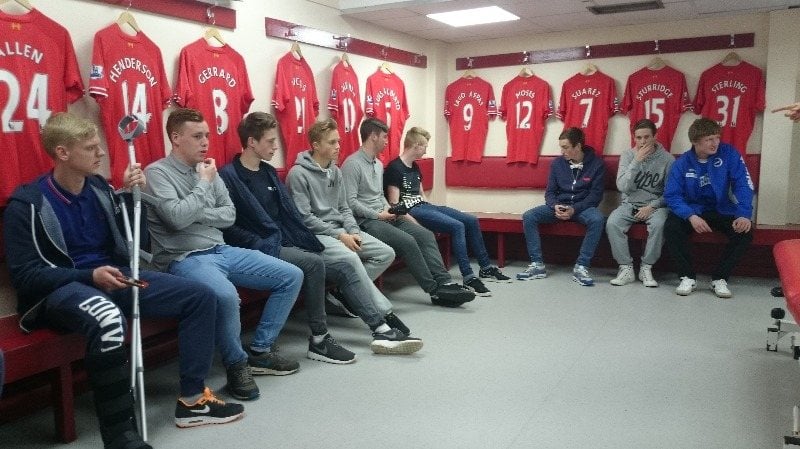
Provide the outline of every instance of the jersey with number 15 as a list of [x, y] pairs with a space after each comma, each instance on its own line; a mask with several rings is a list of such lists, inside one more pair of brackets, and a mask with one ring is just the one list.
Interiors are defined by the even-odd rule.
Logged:
[[738, 65], [728, 66], [717, 64], [708, 69], [701, 74], [694, 103], [696, 113], [716, 121], [722, 128], [721, 140], [734, 146], [742, 155], [746, 154], [747, 143], [753, 130], [755, 115], [765, 109], [765, 83], [761, 69], [742, 60]]
[[272, 104], [275, 108], [285, 149], [285, 166], [290, 167], [294, 164], [297, 154], [310, 148], [310, 143], [308, 139], [308, 130], [314, 123], [319, 111], [319, 103], [312, 71], [304, 57], [295, 58], [295, 53], [290, 51], [279, 59], [276, 70], [275, 87], [273, 93]]
[[163, 110], [171, 100], [172, 94], [165, 72], [160, 50], [142, 31], [133, 36], [127, 34], [115, 23], [95, 33], [89, 85], [89, 93], [101, 107], [101, 122], [106, 135], [110, 163], [112, 184], [118, 187], [122, 186], [124, 172], [129, 162], [128, 145], [119, 135], [117, 130], [120, 119], [127, 115], [136, 114], [145, 124], [145, 133], [133, 141], [137, 160], [144, 167], [164, 156], [163, 119]]
[[30, 181], [52, 167], [52, 161], [44, 151], [40, 136], [40, 129], [52, 114], [66, 110], [68, 104], [83, 97], [83, 87], [72, 42], [66, 29], [34, 8], [28, 13], [20, 15], [10, 15], [0, 11], [0, 146], [3, 162], [0, 166], [0, 205], [5, 205], [11, 193], [17, 185]]
[[503, 86], [499, 111], [501, 118], [506, 119], [507, 149], [507, 162], [527, 162], [533, 164], [538, 163], [539, 154], [544, 131], [545, 120], [553, 114], [553, 104], [550, 87], [547, 82], [534, 75], [528, 77], [517, 76]]
[[179, 74], [176, 92], [176, 102], [181, 106], [199, 110], [203, 115], [210, 128], [209, 147], [208, 157], [216, 158], [218, 167], [231, 161], [235, 155], [241, 152], [241, 143], [236, 129], [254, 100], [244, 60], [241, 55], [227, 44], [221, 47], [213, 47], [201, 38], [183, 48], [180, 53], [179, 64]]

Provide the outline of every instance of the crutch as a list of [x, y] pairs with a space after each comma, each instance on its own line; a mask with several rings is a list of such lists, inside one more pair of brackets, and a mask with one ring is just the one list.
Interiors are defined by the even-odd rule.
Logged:
[[[132, 298], [131, 327], [131, 354], [130, 358], [131, 372], [131, 386], [134, 392], [135, 399], [139, 406], [140, 419], [138, 420], [140, 434], [143, 440], [147, 441], [147, 432], [145, 398], [143, 374], [143, 363], [139, 303], [139, 289], [138, 285], [131, 285]], [[129, 247], [131, 278], [139, 280], [139, 258], [140, 236], [141, 206], [141, 190], [138, 185], [132, 187], [133, 201], [133, 224], [129, 221], [124, 201], [122, 202], [123, 218]], [[144, 132], [144, 122], [135, 115], [127, 115], [119, 121], [118, 129], [120, 136], [128, 143], [128, 155], [131, 166], [137, 162], [133, 140]]]

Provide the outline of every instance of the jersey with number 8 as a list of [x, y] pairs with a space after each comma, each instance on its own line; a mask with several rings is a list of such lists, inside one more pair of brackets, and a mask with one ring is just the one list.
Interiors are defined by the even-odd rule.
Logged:
[[5, 42], [0, 42], [0, 144], [3, 151], [3, 162], [0, 166], [0, 205], [5, 205], [11, 193], [17, 185], [30, 181], [52, 167], [52, 162], [43, 149], [40, 136], [40, 129], [52, 114], [66, 110], [68, 104], [77, 100], [83, 96], [83, 87], [72, 42], [66, 29], [35, 9], [23, 15], [11, 15], [0, 12], [0, 34]]
[[728, 66], [717, 64], [708, 69], [701, 74], [694, 103], [696, 113], [713, 120], [717, 121], [722, 128], [721, 140], [734, 146], [742, 155], [746, 154], [746, 147], [754, 126], [755, 115], [765, 109], [765, 83], [761, 69], [742, 60], [737, 66]]
[[179, 63], [179, 75], [176, 90], [176, 101], [180, 106], [197, 109], [202, 113], [210, 129], [208, 157], [217, 159], [217, 166], [221, 166], [231, 161], [235, 155], [241, 153], [241, 145], [237, 131], [238, 126], [254, 99], [243, 57], [228, 45], [213, 47], [202, 38], [181, 49]]
[[527, 162], [533, 164], [538, 162], [545, 120], [553, 114], [553, 103], [549, 85], [543, 80], [535, 76], [527, 77], [517, 76], [504, 85], [500, 100], [499, 114], [506, 122], [507, 146], [507, 162]]

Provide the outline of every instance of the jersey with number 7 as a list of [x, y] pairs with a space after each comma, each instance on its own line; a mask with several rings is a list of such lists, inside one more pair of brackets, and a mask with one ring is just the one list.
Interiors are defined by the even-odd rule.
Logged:
[[533, 75], [529, 77], [517, 76], [503, 86], [500, 102], [499, 113], [502, 119], [506, 120], [507, 148], [507, 163], [526, 162], [533, 164], [538, 162], [545, 120], [553, 114], [553, 104], [550, 88], [546, 81]]
[[65, 111], [68, 104], [83, 97], [83, 86], [72, 42], [66, 29], [34, 8], [24, 15], [10, 15], [0, 12], [0, 64], [0, 148], [2, 152], [3, 162], [0, 166], [0, 206], [5, 205], [11, 193], [17, 185], [28, 182], [52, 168], [52, 161], [44, 151], [40, 136], [40, 129], [53, 113]]
[[619, 111], [619, 103], [614, 79], [599, 71], [586, 75], [579, 73], [570, 78], [563, 83], [557, 115], [564, 123], [564, 128], [575, 127], [582, 129], [585, 135], [585, 144], [594, 148], [599, 154], [603, 154], [607, 132], [609, 118]]

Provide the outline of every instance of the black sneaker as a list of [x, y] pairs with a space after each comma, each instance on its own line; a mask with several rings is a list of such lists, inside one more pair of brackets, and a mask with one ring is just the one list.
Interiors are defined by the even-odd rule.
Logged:
[[498, 267], [494, 266], [489, 267], [480, 269], [479, 272], [479, 277], [489, 282], [508, 283], [512, 282], [510, 277], [503, 274]]
[[177, 427], [185, 428], [209, 424], [221, 424], [231, 422], [243, 416], [244, 412], [244, 408], [241, 404], [227, 403], [215, 397], [209, 388], [205, 388], [203, 395], [195, 404], [187, 404], [179, 399], [177, 402], [175, 413], [175, 423]]
[[336, 341], [330, 334], [326, 334], [322, 342], [318, 344], [314, 344], [313, 337], [309, 337], [309, 345], [307, 354], [307, 358], [319, 361], [336, 364], [349, 364], [356, 361], [356, 355], [352, 352], [339, 345]]
[[446, 284], [441, 286], [431, 294], [431, 299], [433, 304], [446, 307], [458, 307], [464, 303], [472, 301], [476, 294], [461, 285], [454, 283], [450, 284]]
[[411, 335], [411, 331], [393, 312], [389, 312], [388, 314], [384, 316], [384, 320], [389, 327], [394, 328], [399, 330], [408, 336]]
[[412, 354], [422, 348], [423, 344], [421, 339], [407, 336], [402, 332], [396, 329], [390, 329], [389, 331], [383, 332], [373, 332], [374, 339], [370, 345], [371, 350], [377, 354]]
[[358, 316], [348, 304], [344, 297], [339, 290], [334, 290], [326, 294], [326, 314], [329, 315], [350, 318], [358, 318]]
[[472, 291], [477, 296], [484, 297], [488, 297], [492, 296], [491, 292], [483, 283], [478, 277], [474, 277], [464, 284], [466, 288]]
[[248, 364], [253, 375], [274, 375], [279, 376], [292, 374], [298, 371], [300, 364], [296, 361], [284, 359], [278, 355], [278, 352], [274, 346], [271, 351], [256, 355], [252, 350], [248, 350]]
[[258, 398], [260, 394], [258, 387], [254, 380], [246, 359], [227, 368], [227, 384], [226, 388], [229, 394], [239, 400], [252, 400]]

